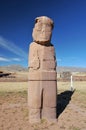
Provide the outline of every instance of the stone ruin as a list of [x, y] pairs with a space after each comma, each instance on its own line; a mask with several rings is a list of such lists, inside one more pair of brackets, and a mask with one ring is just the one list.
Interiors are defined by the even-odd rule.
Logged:
[[70, 80], [72, 73], [69, 71], [64, 71], [66, 72], [62, 72], [60, 75], [60, 78], [64, 80]]
[[29, 60], [28, 58], [29, 64], [29, 80], [28, 93], [28, 97], [29, 115], [29, 122], [32, 123], [40, 122], [42, 120], [40, 119], [45, 119], [52, 122], [52, 121], [56, 121], [56, 111], [57, 93], [57, 79], [56, 64], [56, 60], [54, 47], [51, 43], [52, 30], [54, 25], [53, 21], [49, 18], [45, 16], [40, 16], [42, 17], [37, 17], [35, 20], [35, 25], [33, 29], [32, 38], [33, 36], [33, 41], [30, 45], [29, 50]]

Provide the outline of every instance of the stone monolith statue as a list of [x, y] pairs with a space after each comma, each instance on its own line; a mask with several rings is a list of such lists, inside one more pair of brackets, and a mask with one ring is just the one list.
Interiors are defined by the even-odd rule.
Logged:
[[33, 41], [30, 45], [29, 50], [29, 79], [28, 96], [29, 116], [29, 122], [32, 123], [40, 122], [42, 120], [40, 119], [45, 119], [49, 121], [55, 121], [56, 119], [56, 106], [57, 88], [57, 81], [56, 64], [56, 60], [54, 47], [51, 43], [52, 30], [54, 25], [53, 21], [49, 18], [45, 16], [40, 16], [42, 17], [37, 17], [35, 21], [35, 26], [34, 26], [32, 35], [33, 37]]

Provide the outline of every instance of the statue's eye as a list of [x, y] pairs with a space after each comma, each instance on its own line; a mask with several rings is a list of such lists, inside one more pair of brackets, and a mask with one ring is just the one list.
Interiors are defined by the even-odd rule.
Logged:
[[37, 30], [41, 30], [42, 29], [42, 25], [37, 23], [38, 24], [35, 24], [36, 31]]

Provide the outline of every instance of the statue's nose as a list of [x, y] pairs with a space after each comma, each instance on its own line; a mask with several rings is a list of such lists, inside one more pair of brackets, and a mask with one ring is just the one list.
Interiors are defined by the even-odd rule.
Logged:
[[43, 32], [46, 30], [43, 28], [42, 31]]

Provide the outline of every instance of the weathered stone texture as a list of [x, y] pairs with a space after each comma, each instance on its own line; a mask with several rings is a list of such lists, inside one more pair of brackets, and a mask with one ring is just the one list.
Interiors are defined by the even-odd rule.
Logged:
[[44, 17], [38, 17], [36, 20], [35, 26], [33, 30], [33, 40], [35, 41], [30, 44], [29, 53], [29, 60], [28, 58], [29, 64], [29, 73], [28, 78], [29, 82], [28, 89], [28, 97], [29, 115], [29, 119], [30, 123], [33, 123], [38, 122], [43, 118], [50, 120], [55, 120], [56, 118], [56, 106], [57, 88], [57, 81], [56, 64], [56, 60], [54, 46], [50, 43], [52, 31], [53, 26], [53, 22], [50, 18], [46, 17], [42, 16]]
[[34, 42], [32, 44], [31, 42], [29, 56], [29, 61], [28, 59], [29, 63], [29, 71], [33, 70], [31, 71], [38, 70], [49, 70], [47, 71], [51, 70], [49, 71], [57, 69], [56, 68], [55, 54], [54, 47], [52, 45], [46, 46], [41, 45]]
[[37, 43], [46, 44], [50, 43], [52, 32], [53, 25], [53, 21], [49, 18], [44, 16], [40, 17], [37, 17], [35, 21], [35, 25], [33, 29], [33, 34], [32, 32], [33, 40]]
[[42, 81], [48, 81], [46, 80], [51, 81], [53, 81], [51, 80], [56, 81], [57, 77], [57, 75], [56, 71], [30, 71], [28, 76], [28, 80], [29, 80], [33, 81], [31, 80], [35, 81], [39, 80]]

